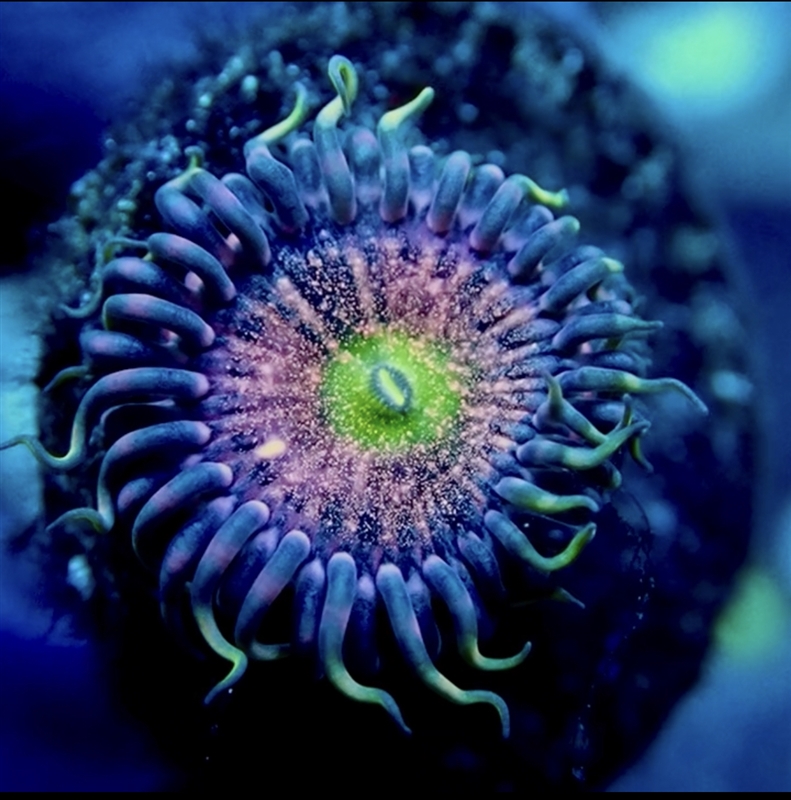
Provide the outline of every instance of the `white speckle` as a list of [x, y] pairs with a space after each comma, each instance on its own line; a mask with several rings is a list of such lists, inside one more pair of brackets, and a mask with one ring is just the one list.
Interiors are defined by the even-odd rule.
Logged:
[[86, 557], [83, 553], [74, 556], [69, 560], [67, 570], [67, 583], [78, 591], [83, 600], [88, 600], [93, 593], [95, 587], [95, 583], [91, 569]]

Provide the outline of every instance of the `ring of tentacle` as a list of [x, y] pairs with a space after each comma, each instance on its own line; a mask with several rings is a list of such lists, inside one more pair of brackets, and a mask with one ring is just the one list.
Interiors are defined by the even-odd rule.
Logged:
[[[87, 324], [80, 340], [86, 363], [61, 375], [87, 374], [95, 378], [79, 404], [67, 454], [54, 457], [33, 437], [19, 437], [48, 467], [67, 471], [86, 460], [90, 432], [112, 412], [122, 433], [103, 453], [95, 509], [76, 508], [52, 524], [89, 522], [100, 532], [131, 530], [133, 548], [144, 563], [158, 569], [162, 616], [177, 631], [196, 626], [211, 649], [232, 665], [206, 701], [236, 684], [250, 660], [277, 659], [292, 651], [314, 654], [330, 683], [352, 699], [380, 705], [407, 731], [393, 696], [354, 677], [376, 673], [378, 625], [385, 618], [405, 662], [428, 687], [455, 703], [493, 705], [507, 736], [510, 718], [504, 700], [490, 691], [460, 689], [434, 666], [440, 642], [432, 608], [442, 603], [451, 615], [459, 654], [481, 670], [511, 669], [523, 661], [531, 645], [505, 659], [480, 653], [478, 629], [488, 598], [503, 599], [502, 567], [508, 562], [545, 574], [569, 565], [596, 533], [593, 517], [621, 477], [611, 458], [625, 447], [642, 462], [638, 441], [650, 425], [632, 406], [630, 394], [671, 389], [702, 405], [689, 388], [672, 379], [647, 379], [644, 336], [659, 326], [635, 315], [621, 265], [592, 247], [565, 247], [579, 225], [573, 217], [552, 214], [566, 199], [488, 163], [474, 168], [467, 152], [455, 152], [440, 162], [427, 146], [404, 147], [402, 127], [431, 103], [432, 89], [382, 117], [376, 130], [338, 128], [358, 92], [352, 63], [336, 55], [328, 68], [337, 95], [316, 117], [312, 137], [296, 135], [307, 110], [301, 85], [293, 114], [245, 145], [245, 173], [213, 177], [193, 151], [190, 167], [157, 190], [156, 205], [169, 231], [115, 243], [136, 255], [120, 255], [103, 268], [101, 323]], [[266, 615], [288, 587], [293, 595], [293, 635], [288, 642], [267, 639]], [[556, 521], [554, 551], [539, 552], [529, 533], [535, 520]], [[269, 149], [288, 137], [288, 154], [277, 160]]]

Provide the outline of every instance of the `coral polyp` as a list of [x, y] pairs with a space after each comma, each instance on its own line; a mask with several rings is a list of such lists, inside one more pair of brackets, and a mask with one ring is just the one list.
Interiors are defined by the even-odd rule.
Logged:
[[[706, 410], [689, 388], [674, 379], [650, 379], [645, 338], [661, 325], [640, 318], [621, 264], [594, 247], [570, 245], [580, 226], [574, 216], [554, 216], [569, 198], [458, 151], [439, 159], [427, 145], [406, 148], [403, 132], [432, 101], [432, 89], [382, 116], [376, 128], [339, 129], [342, 118], [353, 117], [358, 78], [351, 61], [336, 55], [328, 64], [336, 96], [318, 112], [311, 137], [299, 132], [307, 114], [306, 93], [298, 83], [293, 114], [247, 142], [238, 159], [245, 171], [217, 177], [203, 167], [200, 151], [185, 152], [189, 166], [158, 189], [155, 201], [168, 232], [110, 242], [117, 255], [103, 269], [101, 323], [88, 321], [80, 341], [91, 385], [79, 405], [67, 454], [56, 457], [30, 436], [4, 444], [24, 443], [52, 470], [76, 469], [99, 444], [102, 458], [94, 508], [73, 508], [51, 525], [88, 525], [110, 536], [128, 536], [141, 561], [158, 573], [162, 615], [186, 639], [195, 633], [231, 666], [206, 701], [235, 686], [253, 659], [315, 658], [328, 681], [351, 699], [381, 706], [407, 731], [397, 700], [376, 682], [381, 659], [394, 650], [426, 686], [455, 704], [489, 704], [498, 712], [503, 736], [509, 733], [509, 709], [494, 691], [459, 688], [436, 667], [444, 619], [448, 619], [460, 658], [478, 671], [517, 669], [531, 651], [529, 641], [508, 656], [487, 655], [485, 630], [500, 608], [524, 598], [530, 585], [555, 587], [548, 595], [564, 596], [552, 576], [577, 559], [596, 534], [596, 517], [622, 479], [618, 466], [625, 451], [644, 465], [639, 442], [650, 426], [632, 395], [672, 389]], [[285, 601], [293, 620], [290, 639], [269, 623]], [[117, 438], [90, 435], [104, 428], [107, 410], [124, 420]]]

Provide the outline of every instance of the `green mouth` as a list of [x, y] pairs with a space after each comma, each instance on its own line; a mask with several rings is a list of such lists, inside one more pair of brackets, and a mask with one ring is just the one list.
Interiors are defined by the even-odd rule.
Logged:
[[322, 395], [327, 421], [337, 435], [349, 438], [365, 449], [392, 451], [415, 445], [432, 443], [448, 435], [456, 422], [461, 404], [461, 382], [454, 373], [447, 353], [434, 342], [408, 336], [399, 332], [388, 331], [369, 336], [359, 335], [346, 341], [326, 366], [322, 384]]

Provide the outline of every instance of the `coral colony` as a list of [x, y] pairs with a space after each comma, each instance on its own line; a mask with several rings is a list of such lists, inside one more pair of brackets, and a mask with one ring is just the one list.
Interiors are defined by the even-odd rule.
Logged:
[[[622, 265], [593, 247], [567, 245], [580, 226], [574, 216], [553, 216], [567, 198], [489, 163], [476, 166], [463, 150], [439, 160], [428, 146], [405, 147], [402, 133], [433, 100], [431, 88], [380, 118], [376, 130], [338, 125], [353, 116], [359, 79], [350, 60], [335, 55], [328, 66], [336, 96], [318, 112], [311, 137], [300, 131], [307, 114], [306, 91], [297, 83], [295, 108], [287, 118], [247, 142], [238, 156], [240, 172], [217, 177], [203, 167], [201, 150], [188, 148], [189, 165], [155, 192], [162, 229], [142, 241], [126, 238], [110, 242], [115, 256], [102, 269], [101, 320], [86, 307], [81, 343], [84, 363], [55, 379], [89, 375], [65, 456], [52, 455], [36, 438], [22, 436], [2, 446], [23, 443], [51, 470], [75, 470], [92, 454], [102, 455], [94, 506], [71, 509], [51, 526], [90, 526], [104, 535], [129, 537], [141, 562], [158, 572], [162, 615], [176, 633], [197, 636], [232, 667], [206, 698], [210, 701], [239, 681], [250, 661], [313, 656], [329, 682], [353, 700], [379, 705], [408, 731], [395, 697], [376, 684], [380, 657], [395, 651], [426, 686], [456, 704], [488, 704], [496, 710], [504, 737], [509, 733], [509, 709], [497, 693], [455, 686], [436, 666], [442, 620], [448, 619], [460, 658], [479, 671], [514, 669], [529, 655], [529, 642], [507, 657], [489, 657], [478, 628], [533, 583], [571, 564], [595, 536], [595, 517], [622, 479], [617, 465], [625, 452], [645, 466], [639, 443], [650, 427], [631, 395], [672, 389], [706, 411], [693, 392], [677, 380], [648, 378], [645, 337], [661, 325], [638, 317]], [[292, 622], [291, 640], [270, 636], [272, 618], [286, 599]], [[123, 421], [123, 433], [112, 442], [99, 437], [108, 408]]]

